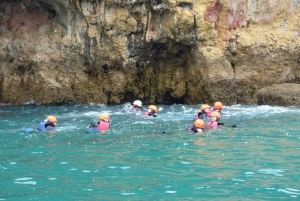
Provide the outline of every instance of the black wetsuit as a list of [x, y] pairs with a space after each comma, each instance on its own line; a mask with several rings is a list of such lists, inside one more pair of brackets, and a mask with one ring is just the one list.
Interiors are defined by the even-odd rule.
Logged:
[[207, 113], [203, 112], [198, 112], [197, 116], [198, 116], [199, 119], [207, 119]]

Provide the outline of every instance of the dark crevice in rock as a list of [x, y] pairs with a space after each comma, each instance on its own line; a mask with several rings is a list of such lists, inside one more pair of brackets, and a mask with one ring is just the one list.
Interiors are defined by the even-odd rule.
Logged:
[[191, 3], [185, 2], [180, 2], [177, 6], [179, 7], [186, 8], [192, 10], [193, 10], [193, 4]]
[[166, 92], [163, 96], [163, 104], [169, 105], [170, 104], [183, 104], [184, 102], [184, 100], [185, 96], [184, 96], [181, 98], [175, 98], [171, 96], [170, 92]]
[[56, 10], [54, 9], [53, 5], [46, 3], [42, 1], [38, 1], [44, 9], [48, 12], [48, 16], [50, 20], [54, 19], [58, 14]]

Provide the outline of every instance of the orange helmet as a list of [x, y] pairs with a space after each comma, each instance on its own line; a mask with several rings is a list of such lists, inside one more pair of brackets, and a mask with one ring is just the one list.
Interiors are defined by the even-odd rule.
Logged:
[[57, 118], [54, 116], [50, 116], [52, 115], [48, 116], [47, 116], [46, 120], [54, 123], [57, 123]]
[[207, 104], [203, 104], [200, 106], [200, 110], [203, 111], [205, 109], [209, 109], [211, 107]]
[[221, 102], [218, 101], [214, 103], [214, 108], [218, 109], [222, 109], [223, 105]]
[[200, 129], [204, 128], [205, 124], [203, 120], [199, 119], [198, 119], [194, 121], [194, 126], [197, 128], [202, 128]]
[[99, 117], [100, 120], [105, 120], [109, 121], [110, 119], [109, 115], [107, 114], [101, 114]]
[[156, 106], [154, 105], [150, 105], [149, 104], [148, 109], [152, 109], [156, 114], [158, 110]]
[[221, 117], [221, 116], [219, 112], [212, 112], [211, 117], [217, 117], [219, 120]]

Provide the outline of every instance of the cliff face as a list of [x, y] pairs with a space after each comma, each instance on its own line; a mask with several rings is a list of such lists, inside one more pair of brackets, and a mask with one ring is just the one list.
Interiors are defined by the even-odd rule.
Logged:
[[205, 102], [210, 103], [219, 99], [226, 104], [245, 103], [257, 103], [257, 90], [273, 84], [300, 82], [300, 40], [299, 36], [300, 26], [300, 0], [190, 0], [148, 0], [144, 1], [128, 0], [106, 1], [94, 0], [15, 0], [0, 2], [0, 102], [5, 103], [22, 104], [31, 100], [43, 104], [62, 103], [66, 102], [115, 104], [133, 100], [137, 98], [142, 99], [144, 103], [180, 103], [195, 104]]

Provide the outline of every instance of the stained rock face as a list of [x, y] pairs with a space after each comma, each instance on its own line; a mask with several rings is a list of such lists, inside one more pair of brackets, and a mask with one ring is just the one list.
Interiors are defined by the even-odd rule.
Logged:
[[279, 105], [285, 106], [292, 105], [300, 105], [300, 84], [294, 84], [286, 83], [284, 84], [278, 84], [272, 85], [268, 87], [265, 87], [259, 90], [257, 94], [258, 100], [258, 104]]
[[208, 103], [220, 100], [225, 104], [246, 103], [257, 103], [257, 91], [263, 87], [287, 82], [292, 83], [299, 83], [300, 71], [299, 32], [300, 0], [279, 0], [269, 1], [247, 0], [226, 1], [216, 0], [204, 0], [200, 1], [182, 0], [177, 1], [169, 0], [124, 1], [94, 0], [14, 0], [16, 1], [0, 1], [0, 102], [4, 103], [23, 104], [31, 100], [43, 104], [64, 103], [68, 102], [118, 104], [139, 98], [145, 103], [185, 103], [189, 104]]

